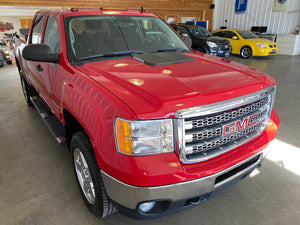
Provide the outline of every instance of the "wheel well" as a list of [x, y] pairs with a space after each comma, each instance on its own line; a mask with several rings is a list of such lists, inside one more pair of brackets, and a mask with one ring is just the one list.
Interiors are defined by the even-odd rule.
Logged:
[[240, 51], [245, 47], [249, 47], [251, 50], [252, 52], [252, 50], [251, 46], [247, 45], [246, 45], [242, 47], [241, 47]]
[[80, 123], [77, 120], [68, 110], [64, 109], [63, 112], [65, 123], [65, 134], [67, 142], [68, 147], [70, 147], [71, 140], [74, 133], [84, 130], [84, 129]]

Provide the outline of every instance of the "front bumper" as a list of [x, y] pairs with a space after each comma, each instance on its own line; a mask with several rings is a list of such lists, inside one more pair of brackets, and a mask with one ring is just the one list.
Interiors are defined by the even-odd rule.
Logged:
[[[188, 208], [203, 202], [226, 190], [251, 173], [255, 168], [259, 167], [269, 150], [269, 146], [258, 153], [222, 171], [212, 175], [189, 181], [167, 185], [152, 187], [139, 187], [126, 184], [112, 177], [103, 171], [101, 171], [102, 177], [107, 193], [110, 198], [116, 205], [120, 212], [132, 217], [139, 218], [151, 218], [168, 214]], [[146, 213], [141, 212], [139, 209], [140, 204], [149, 201], [156, 201], [156, 204], [153, 209]]]
[[254, 53], [253, 51], [253, 56], [263, 56], [276, 55], [278, 51], [278, 47], [274, 48], [270, 48], [269, 47], [265, 48], [256, 48]]
[[231, 50], [230, 46], [229, 48], [223, 48], [225, 49], [217, 47], [215, 48], [210, 48], [210, 54], [213, 55], [221, 57], [229, 57], [231, 54]]

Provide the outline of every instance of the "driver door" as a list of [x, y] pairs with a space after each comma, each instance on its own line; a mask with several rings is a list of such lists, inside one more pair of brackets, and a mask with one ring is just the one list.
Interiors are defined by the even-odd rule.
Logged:
[[[60, 103], [61, 89], [62, 87], [61, 82], [63, 74], [61, 66], [57, 63], [41, 62], [41, 67], [40, 76], [42, 80], [43, 88], [43, 98], [46, 103], [50, 106], [51, 111], [55, 114], [57, 118], [60, 118]], [[46, 28], [45, 26], [43, 41], [42, 43], [48, 45], [51, 50], [51, 53], [60, 53], [60, 38], [58, 24], [56, 17], [50, 15], [47, 19]]]
[[232, 49], [232, 53], [235, 54], [240, 54], [241, 45], [241, 41], [239, 39], [238, 35], [235, 33], [231, 31], [223, 31], [223, 37], [227, 39], [231, 42]]

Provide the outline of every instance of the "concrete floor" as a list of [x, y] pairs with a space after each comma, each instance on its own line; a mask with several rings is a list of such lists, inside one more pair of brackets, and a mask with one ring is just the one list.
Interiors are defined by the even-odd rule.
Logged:
[[179, 213], [156, 219], [144, 221], [133, 220], [117, 213], [117, 214], [101, 220], [95, 217], [88, 211], [83, 202], [73, 174], [70, 156], [66, 148], [60, 148], [34, 108], [27, 107], [23, 97], [16, 67], [12, 65], [6, 65], [0, 69], [0, 219], [0, 225], [17, 224], [45, 224], [49, 225], [76, 224], [101, 224], [105, 225], [114, 224], [182, 224], [189, 225], [203, 224], [229, 225], [238, 224], [249, 225], [258, 224], [265, 225], [300, 224], [300, 167], [298, 163], [300, 156], [300, 65], [300, 56], [277, 56], [269, 58], [257, 58], [249, 60], [243, 60], [238, 57], [232, 57], [232, 60], [248, 65], [271, 75], [277, 80], [277, 97], [275, 107], [281, 119], [281, 126], [277, 137], [273, 144], [273, 149], [261, 167], [236, 186], [219, 196], [201, 205]]

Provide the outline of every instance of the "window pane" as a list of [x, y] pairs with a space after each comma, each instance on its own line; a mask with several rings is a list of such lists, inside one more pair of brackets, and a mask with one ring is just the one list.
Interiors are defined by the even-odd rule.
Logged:
[[34, 24], [34, 26], [32, 34], [31, 43], [33, 44], [37, 44], [41, 43], [41, 31], [44, 19], [44, 16], [42, 15], [40, 15], [36, 17]]
[[51, 16], [49, 16], [46, 27], [45, 32], [44, 40], [44, 44], [48, 45], [50, 48], [52, 53], [58, 53], [60, 52], [59, 45], [59, 38], [58, 25], [55, 17]]

